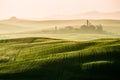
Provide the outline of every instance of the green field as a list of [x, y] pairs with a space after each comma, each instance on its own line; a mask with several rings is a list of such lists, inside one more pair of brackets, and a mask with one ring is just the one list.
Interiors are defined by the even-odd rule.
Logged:
[[[73, 32], [65, 32], [58, 31], [60, 29], [64, 28], [67, 26], [71, 26], [77, 29], [79, 29], [81, 25], [82, 25], [86, 24], [86, 20], [55, 20], [41, 21], [37, 21], [23, 20], [17, 19], [13, 21], [9, 20], [4, 20], [0, 21], [0, 80], [114, 80], [118, 78], [118, 80], [120, 79], [119, 74], [120, 76], [120, 61], [119, 63], [120, 57], [120, 20], [89, 20], [93, 25], [97, 25], [102, 24], [103, 29], [106, 33], [107, 34], [87, 33]], [[58, 29], [56, 32], [55, 29], [56, 25]], [[45, 30], [48, 30], [48, 32], [41, 32]]]
[[0, 40], [0, 80], [115, 80], [115, 79], [119, 80], [120, 79], [119, 74], [120, 76], [120, 38], [109, 38], [99, 39], [87, 41], [79, 42], [81, 41], [74, 41], [58, 39], [41, 37], [31, 37], [27, 38], [9, 39], [4, 40]]

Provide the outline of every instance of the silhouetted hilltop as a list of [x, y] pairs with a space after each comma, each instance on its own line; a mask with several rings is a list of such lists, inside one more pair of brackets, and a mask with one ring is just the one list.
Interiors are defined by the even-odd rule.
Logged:
[[74, 26], [66, 26], [63, 28], [58, 28], [56, 25], [55, 28], [52, 30], [44, 30], [41, 32], [50, 33], [86, 33], [99, 34], [103, 34], [107, 33], [107, 32], [103, 30], [103, 26], [101, 24], [95, 25], [91, 23], [91, 22], [87, 20], [86, 23], [87, 24], [76, 26], [78, 27]]

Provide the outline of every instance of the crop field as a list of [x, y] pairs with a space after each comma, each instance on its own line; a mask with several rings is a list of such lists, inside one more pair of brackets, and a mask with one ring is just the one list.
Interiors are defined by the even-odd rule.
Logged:
[[108, 38], [98, 39], [87, 41], [79, 42], [81, 41], [75, 41], [59, 39], [42, 37], [30, 37], [26, 38], [22, 38], [10, 39], [0, 40], [0, 80], [115, 80], [115, 79], [119, 80], [120, 78], [120, 38]]
[[120, 0], [0, 0], [0, 80], [120, 80]]
[[[118, 80], [120, 79], [120, 61], [119, 63], [120, 57], [120, 20], [89, 20], [92, 25], [97, 25], [101, 24], [103, 28], [103, 31], [107, 32], [105, 34], [89, 33], [81, 33], [79, 32], [80, 26], [86, 24], [86, 20], [56, 20], [40, 21], [20, 20], [19, 19], [14, 21], [6, 20], [0, 21], [0, 80], [114, 80], [118, 78]], [[69, 32], [63, 31], [61, 29], [65, 30], [63, 29], [67, 26], [71, 26], [75, 29], [79, 29], [78, 30], [77, 32], [67, 31]], [[55, 30], [56, 25], [57, 26], [57, 30], [55, 32]]]

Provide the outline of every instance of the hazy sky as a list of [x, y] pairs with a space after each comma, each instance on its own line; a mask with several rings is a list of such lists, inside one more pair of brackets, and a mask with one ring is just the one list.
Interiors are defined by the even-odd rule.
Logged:
[[82, 13], [95, 10], [102, 12], [109, 12], [120, 11], [120, 0], [0, 0], [0, 19], [3, 19], [8, 18], [12, 16], [15, 16], [19, 18], [34, 19], [39, 19], [41, 18], [50, 16], [55, 15], [73, 14], [75, 14]]

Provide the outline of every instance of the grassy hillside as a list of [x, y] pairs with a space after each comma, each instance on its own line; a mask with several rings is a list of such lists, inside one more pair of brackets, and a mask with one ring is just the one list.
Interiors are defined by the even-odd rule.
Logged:
[[101, 39], [83, 42], [68, 41], [64, 40], [48, 38], [40, 37], [41, 38], [36, 37], [34, 37], [29, 38], [22, 38], [14, 39], [0, 40], [0, 80], [114, 80], [118, 78], [120, 79], [119, 74], [120, 76], [120, 61], [119, 63], [120, 57], [120, 40], [119, 38], [111, 39], [113, 38], [105, 39]]

